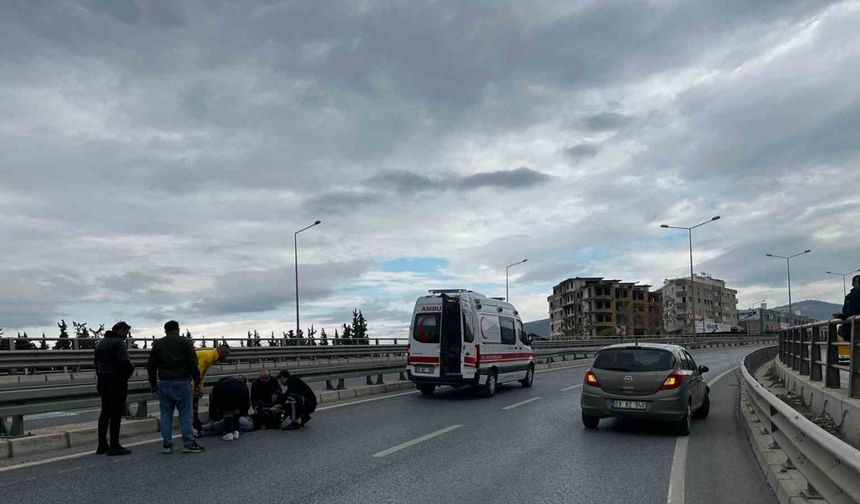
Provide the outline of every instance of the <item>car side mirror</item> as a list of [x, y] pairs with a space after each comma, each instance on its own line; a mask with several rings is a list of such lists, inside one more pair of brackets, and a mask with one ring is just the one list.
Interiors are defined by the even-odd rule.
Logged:
[[709, 369], [707, 366], [701, 365], [698, 368], [699, 374], [703, 374], [709, 371]]

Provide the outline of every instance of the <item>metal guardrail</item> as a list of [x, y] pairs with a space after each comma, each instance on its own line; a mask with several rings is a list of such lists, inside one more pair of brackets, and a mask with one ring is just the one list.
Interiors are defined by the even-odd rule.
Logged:
[[[840, 370], [848, 373], [848, 393], [851, 398], [860, 398], [860, 352], [855, 352], [854, 344], [858, 323], [853, 323], [860, 318], [855, 316], [842, 320], [837, 319], [796, 326], [780, 331], [779, 338], [778, 354], [781, 362], [803, 376], [809, 376], [810, 381], [823, 381], [826, 388], [841, 388]], [[848, 341], [843, 341], [839, 334], [839, 326], [846, 322], [850, 323], [851, 329]], [[840, 359], [840, 352], [844, 358]]]
[[[230, 358], [231, 363], [257, 363], [261, 362], [308, 360], [331, 358], [351, 358], [387, 355], [396, 356], [405, 356], [407, 347], [403, 345], [313, 347], [309, 346], [242, 348], [231, 349]], [[33, 350], [20, 350], [12, 352], [0, 352], [0, 370], [12, 373], [20, 370], [29, 373], [44, 371], [52, 372], [59, 371], [67, 372], [93, 369], [93, 350], [69, 350], [55, 351]], [[130, 360], [137, 367], [145, 367], [150, 351], [140, 349], [129, 349]]]
[[829, 503], [860, 503], [860, 452], [851, 446], [825, 431], [771, 393], [752, 376], [760, 366], [782, 352], [783, 348], [781, 344], [755, 351], [745, 356], [740, 365], [744, 388], [754, 408], [756, 415], [770, 434], [776, 444], [784, 451], [790, 462], [808, 481], [811, 495], [819, 495]]
[[[404, 356], [407, 350], [407, 345], [345, 345], [321, 346], [299, 345], [300, 346], [247, 347], [231, 348], [230, 362], [239, 363], [256, 363], [264, 361], [291, 361], [307, 359], [365, 357], [379, 355]], [[89, 370], [93, 369], [93, 354], [91, 349], [81, 350], [19, 350], [0, 353], [0, 372], [12, 373], [21, 372], [29, 373], [40, 372], [63, 372]], [[651, 342], [674, 344], [693, 347], [703, 344], [735, 344], [740, 341], [772, 341], [775, 336], [761, 335], [759, 336], [725, 337], [635, 338], [610, 338], [583, 340], [534, 341], [533, 348], [536, 354], [541, 351], [555, 349], [582, 349], [586, 351], [616, 343]], [[145, 365], [148, 358], [148, 350], [138, 349], [130, 349], [129, 354], [133, 364], [140, 367]]]

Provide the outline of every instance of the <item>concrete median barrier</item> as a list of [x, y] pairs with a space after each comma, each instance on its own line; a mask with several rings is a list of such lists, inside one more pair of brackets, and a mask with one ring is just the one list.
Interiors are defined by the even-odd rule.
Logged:
[[61, 450], [69, 447], [67, 432], [60, 432], [58, 433], [46, 434], [9, 439], [11, 457], [18, 457], [48, 451]]

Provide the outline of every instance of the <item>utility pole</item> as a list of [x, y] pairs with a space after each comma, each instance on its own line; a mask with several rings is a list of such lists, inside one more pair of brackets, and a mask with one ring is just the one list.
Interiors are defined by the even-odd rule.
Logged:
[[[702, 226], [706, 224], [720, 219], [720, 216], [715, 216], [708, 220], [691, 227], [677, 226], [673, 226], [664, 224], [659, 227], [663, 228], [672, 229], [687, 230], [689, 235], [690, 272], [690, 296], [691, 310], [694, 337], [698, 335], [696, 323], [695, 300], [695, 279], [693, 265], [692, 230]], [[704, 315], [703, 317], [703, 327], [704, 325]]]

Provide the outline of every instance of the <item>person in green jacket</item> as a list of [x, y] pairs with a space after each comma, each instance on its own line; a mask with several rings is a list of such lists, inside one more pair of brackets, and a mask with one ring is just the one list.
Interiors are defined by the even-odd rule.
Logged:
[[165, 336], [154, 343], [151, 349], [147, 366], [150, 385], [159, 400], [161, 417], [162, 453], [169, 454], [173, 451], [172, 430], [174, 410], [178, 410], [183, 443], [183, 453], [201, 453], [206, 450], [195, 442], [192, 427], [192, 380], [195, 387], [200, 385], [200, 376], [197, 357], [191, 340], [181, 336], [178, 322], [171, 320], [164, 324]]

